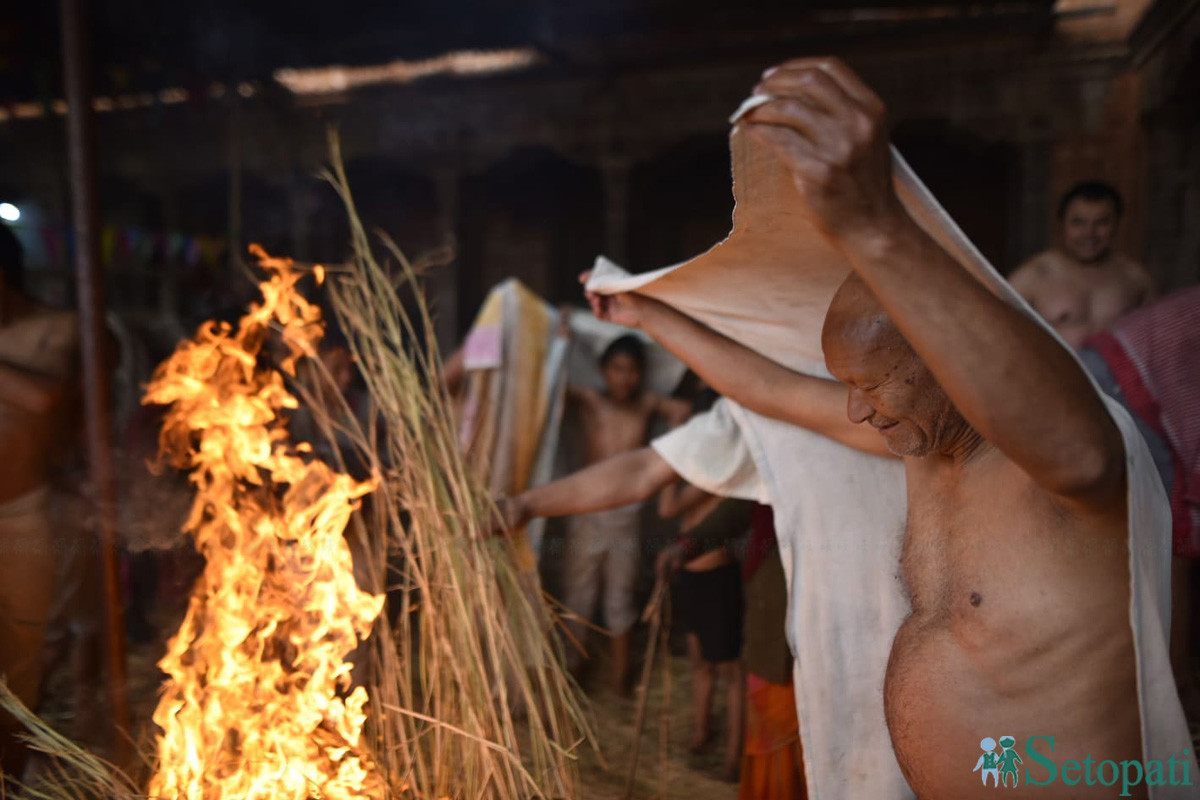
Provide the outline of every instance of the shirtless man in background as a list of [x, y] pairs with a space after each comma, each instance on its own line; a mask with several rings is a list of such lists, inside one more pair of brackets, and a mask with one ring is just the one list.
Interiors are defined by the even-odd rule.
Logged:
[[[75, 314], [43, 308], [23, 292], [23, 255], [19, 244], [10, 229], [0, 224], [0, 455], [0, 589], [0, 675], [6, 675], [8, 687], [26, 705], [34, 709], [38, 700], [42, 648], [55, 597], [58, 560], [55, 550], [49, 504], [51, 470], [62, 450], [63, 433], [74, 428], [66, 423], [77, 351], [77, 326]], [[16, 739], [19, 726], [12, 719], [0, 713], [0, 767], [5, 774], [19, 776], [27, 753], [25, 746]]]
[[[612, 636], [613, 688], [621, 694], [629, 691], [630, 631], [637, 618], [632, 596], [640, 558], [638, 519], [640, 503], [569, 518], [564, 569], [564, 605], [583, 621], [592, 618], [603, 581], [605, 624]], [[664, 418], [672, 428], [684, 422], [691, 413], [690, 403], [644, 391], [645, 351], [640, 338], [626, 334], [610, 343], [599, 360], [605, 391], [582, 386], [568, 386], [568, 400], [578, 412], [583, 428], [588, 465], [596, 464], [617, 455], [644, 447], [649, 442], [651, 425], [655, 418]], [[570, 647], [568, 651], [571, 668], [578, 670], [581, 662], [578, 648]], [[570, 628], [580, 643], [587, 632], [583, 622], [573, 622]]]
[[1113, 250], [1115, 234], [1123, 209], [1121, 197], [1115, 188], [1103, 182], [1087, 181], [1076, 185], [1063, 196], [1058, 209], [1061, 249], [1053, 248], [1040, 253], [1016, 269], [1010, 277], [1011, 284], [1072, 347], [1079, 347], [1090, 336], [1103, 330], [1124, 314], [1147, 303], [1154, 295], [1153, 281], [1142, 265]]

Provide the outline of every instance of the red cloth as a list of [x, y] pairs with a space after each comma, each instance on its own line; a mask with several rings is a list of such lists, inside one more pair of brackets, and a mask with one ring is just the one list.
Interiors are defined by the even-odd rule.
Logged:
[[1200, 290], [1200, 286], [1180, 291], [1122, 318], [1108, 331], [1092, 337], [1086, 344], [1100, 352], [1121, 389], [1131, 410], [1163, 437], [1171, 449], [1175, 475], [1170, 500], [1173, 519], [1173, 550], [1176, 555], [1193, 557], [1200, 556]]
[[755, 573], [759, 567], [776, 546], [776, 536], [771, 505], [756, 504], [751, 517], [751, 532], [743, 562], [743, 578], [748, 581]]

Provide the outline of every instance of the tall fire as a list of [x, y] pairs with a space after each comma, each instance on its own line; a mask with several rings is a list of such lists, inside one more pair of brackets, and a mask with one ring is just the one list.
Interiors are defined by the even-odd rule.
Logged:
[[189, 470], [196, 494], [187, 526], [206, 562], [182, 624], [159, 665], [169, 677], [153, 719], [162, 731], [158, 741], [158, 765], [148, 794], [171, 800], [231, 800], [383, 797], [383, 783], [361, 740], [368, 692], [361, 686], [350, 691], [349, 653], [368, 635], [384, 599], [360, 590], [353, 577], [351, 553], [342, 534], [360, 499], [375, 487], [336, 473], [321, 461], [304, 457], [305, 446], [289, 443], [284, 411], [298, 406], [282, 374], [294, 375], [298, 359], [313, 355], [324, 330], [319, 310], [296, 291], [301, 274], [289, 260], [268, 258], [259, 251], [265, 277], [260, 286], [263, 297], [235, 326], [208, 322], [156, 370], [143, 402], [168, 406], [159, 445], [176, 466]]

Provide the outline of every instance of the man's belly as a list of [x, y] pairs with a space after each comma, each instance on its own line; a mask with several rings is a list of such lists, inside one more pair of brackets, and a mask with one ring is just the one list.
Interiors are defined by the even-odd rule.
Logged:
[[894, 644], [885, 682], [885, 702], [888, 724], [898, 759], [912, 788], [922, 800], [960, 800], [995, 796], [991, 782], [984, 788], [982, 771], [972, 771], [984, 752], [982, 740], [1012, 736], [1023, 762], [1016, 765], [1017, 787], [1004, 790], [1004, 797], [1112, 797], [1114, 789], [1099, 784], [1070, 786], [1057, 779], [1051, 786], [1028, 785], [1025, 777], [1046, 781], [1049, 771], [1027, 755], [1026, 746], [1031, 736], [1054, 737], [1053, 750], [1045, 739], [1032, 744], [1060, 768], [1069, 760], [1141, 760], [1140, 731], [1131, 638], [1095, 630], [1055, 641], [1013, 638], [1009, 647], [981, 647], [971, 632], [957, 631], [945, 620], [935, 623], [916, 613], [901, 627]]

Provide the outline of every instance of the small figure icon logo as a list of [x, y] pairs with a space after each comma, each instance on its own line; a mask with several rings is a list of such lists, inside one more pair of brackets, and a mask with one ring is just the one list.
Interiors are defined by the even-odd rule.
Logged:
[[993, 785], [999, 787], [999, 765], [1000, 757], [994, 752], [997, 744], [994, 739], [987, 737], [980, 742], [980, 747], [984, 752], [979, 758], [973, 770], [978, 771], [982, 769], [981, 779], [984, 786], [988, 786], [988, 777], [992, 777]]
[[1009, 786], [1008, 780], [1011, 775], [1012, 785], [1014, 789], [1018, 784], [1018, 764], [1023, 762], [1019, 755], [1014, 749], [1016, 742], [1015, 738], [1011, 736], [1002, 736], [998, 742], [1003, 750], [999, 757], [1000, 765], [1001, 781], [1004, 786]]

